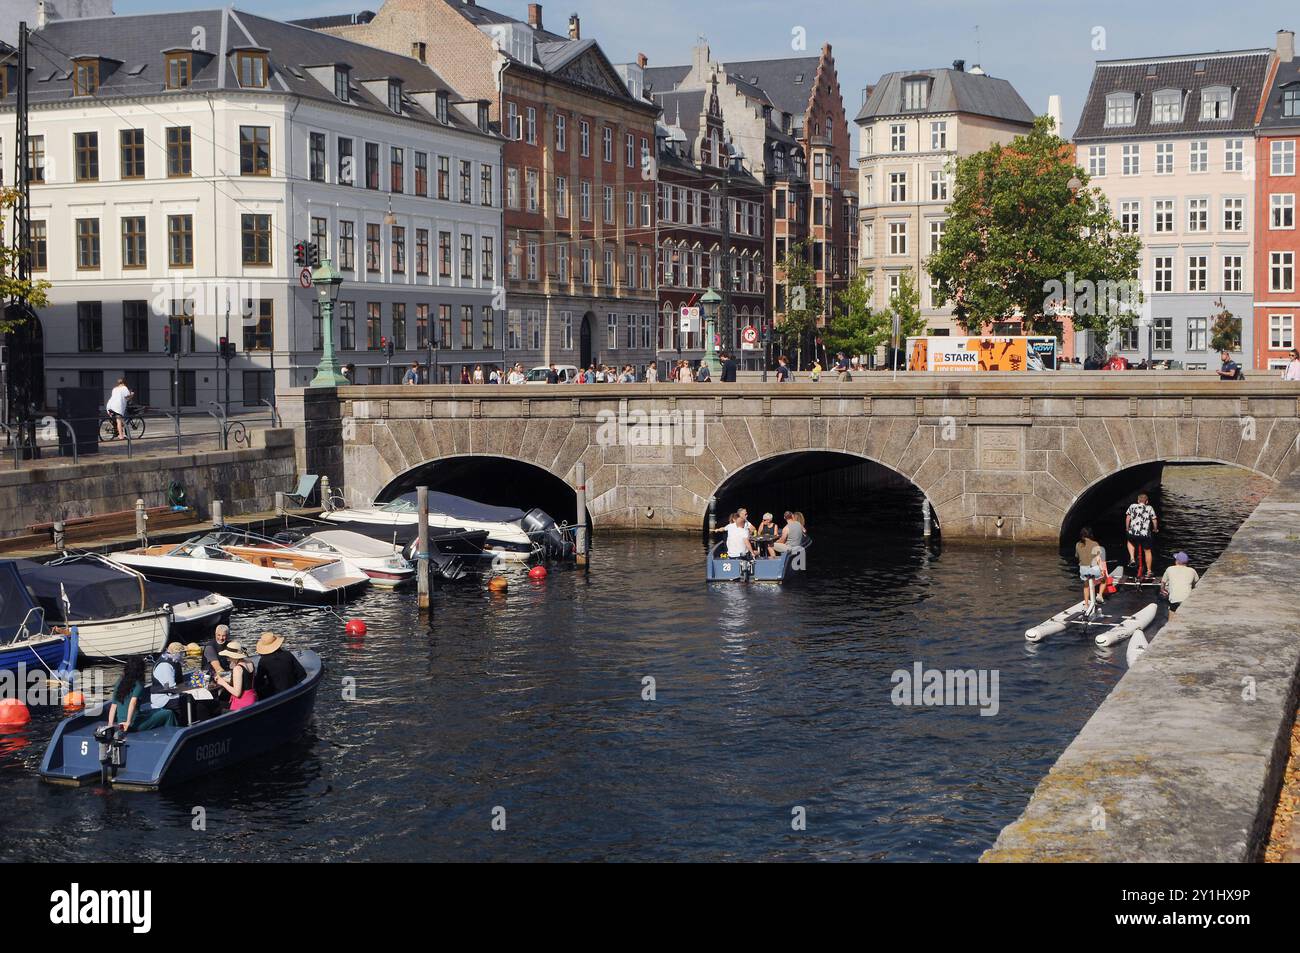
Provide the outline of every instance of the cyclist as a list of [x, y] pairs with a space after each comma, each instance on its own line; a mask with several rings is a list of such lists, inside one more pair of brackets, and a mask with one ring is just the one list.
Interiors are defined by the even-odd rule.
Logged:
[[119, 378], [107, 401], [106, 408], [109, 415], [116, 427], [118, 439], [125, 439], [125, 421], [128, 411], [128, 403], [134, 395], [127, 385], [124, 379]]

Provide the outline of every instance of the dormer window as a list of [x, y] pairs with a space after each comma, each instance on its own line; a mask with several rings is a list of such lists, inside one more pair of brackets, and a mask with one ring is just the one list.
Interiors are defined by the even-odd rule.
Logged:
[[350, 102], [350, 71], [345, 67], [336, 67], [334, 75], [334, 92], [337, 99], [341, 102]]
[[11, 84], [10, 74], [12, 67], [7, 64], [0, 64], [0, 100], [8, 96]]
[[1109, 94], [1106, 98], [1106, 111], [1105, 126], [1124, 126], [1131, 125], [1135, 122], [1136, 98], [1135, 93], [1127, 92]]
[[75, 60], [73, 76], [73, 96], [90, 96], [96, 93], [100, 85], [100, 61], [96, 58], [84, 58]]
[[179, 51], [166, 53], [166, 88], [172, 90], [190, 88], [192, 76], [192, 59], [189, 51]]
[[929, 80], [923, 78], [903, 81], [902, 87], [902, 111], [917, 111], [926, 109], [928, 105]]
[[427, 62], [427, 47], [426, 42], [412, 42], [411, 57], [422, 63]]
[[240, 87], [245, 88], [265, 88], [268, 84], [268, 63], [266, 53], [258, 51], [240, 51], [236, 57], [236, 64]]
[[1300, 85], [1294, 85], [1287, 88], [1283, 89], [1281, 102], [1283, 115], [1287, 117], [1295, 117], [1300, 116]]
[[490, 131], [490, 118], [489, 103], [483, 99], [477, 102], [477, 123], [478, 127], [481, 131], [486, 133]]
[[1151, 123], [1176, 123], [1182, 121], [1182, 114], [1183, 94], [1181, 90], [1166, 89], [1155, 92], [1153, 97]]
[[444, 124], [448, 124], [448, 96], [447, 91], [436, 91], [435, 98], [435, 116], [438, 121]]
[[1201, 112], [1200, 119], [1205, 120], [1230, 119], [1231, 113], [1232, 92], [1227, 86], [1217, 86], [1204, 88], [1201, 93]]
[[400, 115], [402, 112], [402, 83], [397, 80], [390, 80], [388, 84], [388, 106], [391, 112]]

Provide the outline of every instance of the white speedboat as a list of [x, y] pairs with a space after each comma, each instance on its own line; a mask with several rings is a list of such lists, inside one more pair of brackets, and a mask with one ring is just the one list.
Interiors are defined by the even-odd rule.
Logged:
[[275, 541], [303, 554], [339, 557], [367, 576], [375, 587], [393, 588], [415, 579], [415, 566], [403, 556], [395, 544], [344, 529], [328, 529], [295, 538], [286, 538], [286, 533], [276, 537]]
[[154, 580], [207, 587], [238, 599], [253, 601], [317, 604], [341, 602], [369, 583], [369, 578], [338, 558], [300, 553], [269, 542], [245, 541], [243, 534], [214, 532], [193, 538], [179, 545], [170, 544], [142, 547], [112, 554], [113, 561], [131, 568]]
[[[540, 509], [526, 511], [505, 507], [490, 506], [442, 492], [428, 492], [429, 524], [432, 531], [484, 531], [488, 533], [485, 554], [490, 557], [511, 561], [525, 562], [539, 555], [561, 558], [571, 554], [572, 546], [553, 518]], [[391, 501], [366, 507], [352, 507], [325, 513], [322, 518], [341, 527], [372, 536], [394, 534], [400, 545], [407, 546], [418, 530], [417, 493], [409, 492]]]

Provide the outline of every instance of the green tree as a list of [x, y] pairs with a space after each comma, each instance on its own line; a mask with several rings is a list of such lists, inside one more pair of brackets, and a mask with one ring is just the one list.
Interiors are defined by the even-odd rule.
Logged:
[[1221, 300], [1216, 303], [1222, 309], [1213, 316], [1211, 340], [1211, 348], [1218, 352], [1239, 350], [1241, 346], [1241, 322], [1223, 304]]
[[1088, 174], [1074, 163], [1074, 148], [1054, 133], [1052, 119], [1039, 116], [1031, 132], [957, 161], [955, 185], [941, 247], [926, 263], [941, 295], [953, 305], [955, 320], [971, 333], [996, 322], [1021, 318], [1027, 333], [1060, 334], [1061, 321], [1051, 303], [1068, 287], [1096, 289], [1083, 308], [1074, 299], [1074, 328], [1092, 330], [1104, 341], [1115, 328], [1131, 325], [1131, 309], [1142, 300], [1134, 278], [1140, 265], [1141, 239], [1121, 231], [1101, 190], [1088, 187]]
[[776, 331], [785, 347], [793, 346], [795, 367], [801, 367], [804, 344], [812, 329], [816, 326], [821, 310], [820, 296], [816, 284], [816, 277], [805, 243], [798, 243], [790, 246], [783, 261], [779, 263], [785, 274], [785, 310], [776, 323]]
[[[46, 292], [50, 287], [49, 282], [42, 280], [20, 279], [15, 275], [22, 252], [16, 244], [10, 244], [10, 237], [6, 233], [6, 224], [10, 218], [8, 212], [16, 203], [18, 192], [12, 189], [0, 189], [0, 304], [18, 298], [24, 299], [34, 308], [45, 307], [48, 303]], [[0, 310], [0, 331], [11, 331], [17, 322], [6, 318], [4, 312]]]
[[913, 270], [907, 269], [900, 274], [898, 287], [885, 309], [875, 309], [870, 303], [871, 297], [866, 274], [859, 272], [838, 297], [837, 312], [824, 332], [828, 353], [842, 351], [850, 355], [870, 355], [891, 344], [893, 316], [900, 316], [900, 348], [908, 337], [924, 332], [925, 324]]

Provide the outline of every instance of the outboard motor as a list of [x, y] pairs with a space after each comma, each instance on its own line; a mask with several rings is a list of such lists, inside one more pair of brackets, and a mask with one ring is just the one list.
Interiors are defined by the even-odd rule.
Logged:
[[107, 784], [125, 763], [125, 745], [126, 733], [120, 726], [106, 725], [97, 729], [94, 734], [97, 741], [102, 783]]
[[521, 520], [521, 526], [533, 541], [535, 545], [540, 545], [546, 558], [562, 560], [571, 557], [574, 553], [573, 543], [560, 528], [551, 516], [538, 507], [528, 511]]

